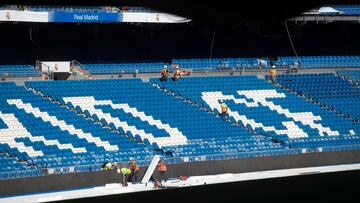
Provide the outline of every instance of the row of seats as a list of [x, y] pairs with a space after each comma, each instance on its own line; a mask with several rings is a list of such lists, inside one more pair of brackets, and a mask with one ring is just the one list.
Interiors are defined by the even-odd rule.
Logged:
[[360, 57], [358, 56], [300, 56], [296, 57], [288, 56], [284, 56], [282, 57], [278, 57], [278, 59], [273, 63], [279, 66], [293, 64], [298, 64], [299, 68], [307, 69], [316, 68], [356, 68], [360, 66]]
[[340, 70], [342, 71], [337, 71], [337, 74], [345, 79], [349, 80], [357, 85], [359, 85], [360, 83], [360, 71], [358, 70]]
[[340, 12], [340, 14], [345, 15], [360, 15], [360, 6], [358, 5], [331, 5], [333, 6], [329, 6]]
[[49, 6], [33, 5], [31, 6], [25, 6], [21, 7], [15, 6], [1, 6], [0, 9], [5, 10], [9, 10], [7, 9], [14, 10], [23, 10], [39, 12], [90, 12], [118, 12], [122, 11], [137, 12], [154, 12], [154, 10], [144, 7], [130, 7], [126, 6], [119, 8], [121, 7], [105, 6]]
[[[189, 68], [194, 71], [215, 70], [240, 69], [245, 68], [257, 68], [261, 67], [266, 69], [270, 67], [270, 62], [279, 67], [285, 67], [294, 65], [298, 68], [302, 68], [306, 69], [311, 68], [345, 68], [352, 67], [356, 68], [360, 66], [360, 56], [301, 56], [297, 57], [285, 56], [284, 57], [280, 57], [276, 60], [269, 61], [271, 60], [264, 58], [214, 58], [208, 59], [204, 58], [184, 59], [172, 59], [171, 64], [175, 64], [179, 64], [181, 68]], [[91, 74], [108, 74], [131, 73], [137, 72], [141, 73], [160, 72], [162, 67], [165, 65], [169, 66], [170, 64], [160, 63], [119, 63], [111, 64], [102, 63], [98, 64], [87, 64], [87, 68]]]
[[158, 62], [160, 63], [131, 63], [111, 64], [85, 64], [86, 70], [88, 70], [90, 74], [96, 75], [97, 74], [112, 74], [129, 73], [133, 73], [137, 72], [141, 73], [145, 73], [160, 72], [164, 65], [168, 65], [169, 64], [162, 63]]
[[0, 76], [41, 76], [41, 72], [38, 70], [33, 69], [31, 65], [0, 65]]
[[120, 9], [116, 7], [104, 6], [55, 6], [39, 5], [23, 6], [19, 6], [5, 5], [0, 7], [0, 9], [5, 10], [23, 10], [41, 12], [49, 11], [66, 12], [118, 12]]
[[[217, 70], [233, 68], [241, 68], [245, 67], [247, 68], [258, 67], [260, 63], [260, 59], [254, 58], [212, 58], [210, 59], [173, 59], [172, 62], [174, 64], [180, 64], [181, 67], [190, 68], [194, 70]], [[263, 66], [263, 68], [269, 68], [270, 63], [268, 59], [261, 59]]]

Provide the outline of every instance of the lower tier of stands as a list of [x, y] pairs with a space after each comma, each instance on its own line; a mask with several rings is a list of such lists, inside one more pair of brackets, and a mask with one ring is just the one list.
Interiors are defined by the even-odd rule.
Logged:
[[[157, 79], [150, 79], [149, 83], [138, 79], [111, 79], [76, 81], [50, 81], [26, 82], [24, 87], [6, 82], [0, 83], [0, 178], [43, 175], [43, 168], [53, 169], [57, 173], [77, 171], [99, 170], [101, 165], [106, 161], [121, 162], [128, 162], [129, 158], [135, 158], [139, 165], [148, 165], [155, 154], [160, 154], [167, 163], [180, 163], [186, 161], [214, 160], [266, 156], [279, 156], [298, 153], [352, 149], [357, 150], [360, 145], [360, 125], [338, 114], [293, 93], [284, 90], [263, 79], [252, 76], [214, 76], [182, 78], [178, 81], [161, 82]], [[324, 74], [327, 82], [339, 82], [337, 88], [349, 90], [344, 81], [334, 75]], [[222, 100], [228, 105], [229, 121], [220, 116]], [[314, 89], [325, 85], [319, 82], [314, 82]], [[279, 82], [285, 81], [286, 76], [280, 76]], [[8, 172], [12, 168], [16, 168], [18, 173]], [[355, 99], [360, 96], [354, 93]], [[296, 77], [306, 78], [300, 75]]]

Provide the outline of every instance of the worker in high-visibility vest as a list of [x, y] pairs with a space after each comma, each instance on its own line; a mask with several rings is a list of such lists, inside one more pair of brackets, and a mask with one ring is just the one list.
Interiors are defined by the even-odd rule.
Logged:
[[228, 108], [226, 103], [222, 100], [221, 103], [221, 115], [222, 119], [227, 120], [229, 119]]
[[167, 80], [169, 76], [168, 70], [166, 65], [165, 65], [162, 70], [161, 72], [161, 76], [160, 80], [163, 81], [167, 81]]
[[176, 81], [180, 79], [181, 77], [181, 72], [178, 65], [177, 64], [174, 72], [173, 80]]
[[269, 71], [269, 75], [272, 83], [275, 84], [276, 82], [277, 71], [276, 70], [274, 64], [271, 69]]
[[227, 104], [223, 101], [222, 100], [221, 107], [221, 113], [227, 113], [228, 109]]
[[131, 170], [128, 168], [124, 167], [120, 169], [117, 169], [117, 172], [122, 174], [123, 176], [122, 185], [124, 186], [128, 186], [127, 181], [129, 177], [130, 173], [131, 175]]
[[167, 168], [163, 160], [159, 160], [158, 164], [157, 165], [157, 170], [159, 174], [160, 182], [163, 180], [166, 181], [165, 172], [166, 174]]
[[116, 164], [114, 161], [114, 163], [110, 162], [106, 162], [102, 165], [102, 169], [105, 170], [107, 170], [114, 169], [114, 168]]
[[137, 181], [139, 174], [139, 168], [137, 164], [136, 165], [135, 160], [134, 158], [130, 158], [129, 169], [130, 167], [131, 173], [131, 179], [133, 184], [135, 184], [138, 180]]

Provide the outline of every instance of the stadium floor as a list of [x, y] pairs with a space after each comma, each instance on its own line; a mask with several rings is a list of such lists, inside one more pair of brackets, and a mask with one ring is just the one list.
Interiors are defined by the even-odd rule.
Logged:
[[[298, 195], [301, 200], [305, 196], [311, 197], [324, 195], [323, 192], [330, 192], [335, 189], [337, 194], [342, 194], [342, 191], [351, 192], [351, 187], [349, 181], [356, 183], [359, 179], [360, 164], [348, 164], [341, 165], [288, 169], [267, 171], [232, 174], [225, 174], [206, 176], [196, 176], [188, 178], [186, 181], [172, 180], [163, 183], [164, 189], [154, 189], [152, 183], [147, 185], [141, 184], [130, 185], [127, 187], [123, 187], [118, 183], [114, 183], [92, 188], [37, 194], [0, 198], [0, 202], [4, 203], [35, 202], [54, 202], [58, 201], [83, 202], [104, 202], [104, 200], [129, 200], [139, 200], [149, 198], [147, 202], [157, 199], [159, 194], [162, 198], [171, 198], [172, 202], [180, 200], [185, 201], [192, 198], [198, 199], [199, 202], [225, 201], [236, 200], [264, 199], [280, 201], [285, 197], [294, 193]], [[332, 197], [332, 193], [328, 193], [326, 199]], [[199, 192], [207, 194], [199, 194]], [[296, 199], [296, 196], [291, 197]]]

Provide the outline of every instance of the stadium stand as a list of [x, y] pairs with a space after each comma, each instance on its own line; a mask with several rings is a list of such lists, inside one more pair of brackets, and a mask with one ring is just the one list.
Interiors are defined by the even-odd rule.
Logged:
[[33, 69], [31, 65], [0, 65], [0, 76], [15, 76], [13, 77], [20, 76], [41, 76], [41, 72], [38, 70]]
[[128, 6], [123, 6], [122, 8], [121, 6], [121, 11], [137, 12], [156, 12], [155, 10], [148, 8], [144, 7]]
[[360, 71], [356, 70], [339, 70], [341, 71], [337, 71], [337, 74], [341, 77], [348, 80], [357, 85], [359, 85], [360, 81]]
[[346, 116], [359, 121], [360, 119], [360, 89], [350, 82], [339, 77], [334, 74], [330, 73], [326, 73], [322, 74], [295, 74], [297, 75], [288, 74], [280, 75], [277, 79], [284, 87], [288, 88], [297, 93], [303, 94], [307, 97], [311, 98], [316, 102], [326, 105], [330, 108], [334, 109], [336, 112], [345, 114]]
[[50, 12], [54, 11], [59, 12], [119, 12], [119, 8], [113, 7], [107, 6], [109, 7], [103, 6], [104, 7], [94, 6], [54, 6], [40, 5], [22, 6], [8, 5], [7, 5], [0, 6], [1, 11], [2, 10], [22, 10], [40, 12], [50, 11]]
[[158, 62], [154, 63], [123, 63], [103, 64], [104, 63], [98, 64], [85, 64], [86, 69], [89, 73], [94, 75], [101, 74], [111, 74], [130, 73], [134, 73], [138, 71], [140, 73], [152, 73], [156, 72], [156, 73], [160, 72], [164, 65], [170, 66], [169, 65], [169, 64]]
[[[171, 64], [178, 65], [183, 68], [188, 68], [194, 71], [210, 71], [233, 70], [252, 69], [257, 68], [261, 65], [262, 69], [267, 69], [270, 67], [270, 60], [266, 58], [225, 58], [199, 59], [193, 58], [195, 59], [172, 59]], [[285, 57], [280, 57], [275, 61], [271, 61], [276, 66], [285, 68], [295, 64], [296, 62], [300, 62], [297, 68], [303, 69], [322, 68], [356, 68], [360, 67], [360, 56], [303, 56], [295, 57], [283, 56]], [[136, 63], [90, 63], [85, 65], [90, 74], [109, 74], [130, 73], [134, 73], [137, 71], [140, 73], [149, 73], [160, 72], [162, 67], [165, 65], [169, 66], [169, 64], [159, 62], [151, 63], [138, 62]]]
[[[257, 67], [259, 66], [259, 62], [257, 58], [214, 58], [210, 59], [173, 59], [172, 62], [174, 64], [178, 64], [182, 67], [188, 68], [192, 68], [194, 70], [216, 70], [229, 69], [244, 68], [242, 67], [251, 68]], [[265, 61], [266, 64], [270, 64], [268, 59], [260, 59], [264, 61]], [[264, 68], [268, 68], [268, 65], [264, 65]]]
[[282, 90], [282, 89], [254, 76], [221, 77], [217, 76], [215, 77], [199, 77], [183, 78], [179, 81], [175, 82], [171, 81], [163, 82], [159, 82], [157, 78], [150, 81], [157, 84], [168, 91], [187, 99], [203, 107], [216, 112], [220, 112], [220, 100], [225, 100], [229, 108], [229, 114], [231, 118], [237, 121], [247, 128], [254, 130], [260, 134], [274, 138], [283, 143], [290, 148], [314, 148], [318, 147], [359, 144], [359, 139], [358, 135], [359, 129], [358, 125], [325, 109], [291, 93]]
[[[268, 69], [270, 66], [270, 60], [263, 58], [214, 58], [212, 59], [172, 59], [171, 64], [177, 64], [184, 68], [188, 68], [194, 71], [207, 71], [236, 70], [259, 68], [260, 63], [263, 69]], [[303, 69], [320, 68], [356, 68], [360, 67], [360, 56], [301, 56], [299, 57], [278, 57], [278, 60], [271, 62], [279, 67], [287, 67], [290, 65], [294, 65], [298, 60], [300, 64], [297, 68]], [[164, 65], [171, 66], [167, 63], [159, 62], [142, 62], [129, 63], [117, 63], [119, 62], [109, 63], [104, 62], [98, 63], [86, 63], [81, 67], [93, 75], [119, 74], [134, 73], [159, 73]], [[42, 72], [32, 69], [32, 65], [0, 65], [0, 76], [40, 76]]]
[[[56, 168], [68, 166], [73, 166], [75, 171], [84, 171], [95, 170], [99, 170], [101, 165], [106, 161], [127, 162], [131, 156], [136, 158], [141, 166], [141, 161], [148, 160], [152, 155], [152, 151], [142, 144], [138, 144], [134, 141], [102, 127], [89, 119], [85, 119], [82, 115], [78, 115], [64, 107], [50, 101], [27, 90], [23, 87], [16, 86], [15, 83], [5, 83], [0, 83], [1, 100], [0, 105], [0, 117], [2, 122], [0, 132], [0, 151], [21, 160], [35, 165], [37, 169], [43, 168], [46, 164], [46, 168]], [[4, 160], [4, 164], [8, 163]], [[8, 167], [12, 165], [4, 165]]]
[[[255, 76], [230, 76], [186, 77], [176, 82], [172, 81], [162, 82], [155, 78], [150, 79], [150, 84], [139, 79], [114, 79], [25, 82], [25, 88], [6, 82], [1, 83], [0, 134], [2, 160], [0, 178], [8, 178], [43, 175], [42, 167], [53, 168], [61, 173], [71, 170], [80, 171], [99, 170], [102, 163], [107, 161], [126, 162], [131, 157], [136, 158], [139, 165], [146, 165], [154, 154], [162, 154], [168, 163], [180, 163], [186, 161], [197, 161], [285, 155], [316, 151], [360, 150], [360, 125], [343, 115], [306, 100], [296, 92], [284, 91], [289, 83], [288, 78], [298, 87], [305, 87], [318, 94], [310, 96], [323, 99], [326, 94], [353, 97], [351, 104], [339, 99], [335, 99], [352, 112], [346, 112], [354, 117], [359, 115], [354, 106], [358, 100], [358, 89], [349, 81], [331, 74], [307, 74], [308, 79], [302, 74], [287, 74], [278, 76], [278, 82], [285, 87], [277, 86]], [[219, 100], [225, 100], [229, 108], [230, 121], [225, 121], [219, 117], [220, 107]], [[8, 173], [9, 167], [20, 168], [18, 173]], [[335, 84], [325, 92], [321, 91], [330, 84]], [[160, 69], [165, 63], [153, 63]], [[113, 63], [110, 67], [121, 67]]]
[[[214, 117], [210, 114], [195, 107], [187, 104], [176, 98], [160, 91], [155, 87], [143, 82], [139, 79], [127, 79], [123, 80], [110, 80], [47, 82], [28, 82], [26, 85], [40, 91], [44, 94], [58, 100], [62, 100], [72, 106], [78, 106], [84, 111], [88, 111], [89, 115], [95, 114], [99, 119], [103, 119], [108, 123], [116, 128], [121, 132], [126, 132], [127, 135], [153, 145], [155, 149], [159, 149], [166, 154], [170, 154], [175, 157], [202, 156], [214, 155], [207, 158], [211, 159], [221, 159], [234, 157], [236, 153], [247, 152], [245, 153], [236, 155], [240, 157], [249, 156], [270, 155], [271, 150], [276, 151], [285, 149], [278, 143], [272, 143], [271, 140], [259, 135], [249, 132], [238, 126], [230, 124]], [[296, 150], [289, 150], [287, 151], [282, 151], [282, 154], [296, 152]], [[79, 90], [72, 90], [68, 88], [75, 85]], [[166, 162], [173, 162], [169, 160]]]
[[155, 10], [148, 8], [144, 7], [128, 6], [117, 7], [111, 6], [58, 6], [38, 5], [24, 6], [6, 5], [2, 5], [4, 6], [0, 6], [0, 10], [16, 10], [42, 12], [118, 12], [122, 11], [131, 12], [155, 12]]
[[331, 7], [341, 12], [340, 13], [340, 14], [345, 15], [360, 15], [360, 6], [358, 5], [331, 5], [333, 6], [329, 6]]
[[316, 68], [355, 68], [360, 67], [360, 57], [358, 56], [302, 56], [296, 57], [284, 56], [282, 57], [278, 57], [278, 60], [273, 63], [277, 65], [277, 66], [293, 64], [299, 61], [300, 62], [300, 66], [299, 68], [307, 69]]

